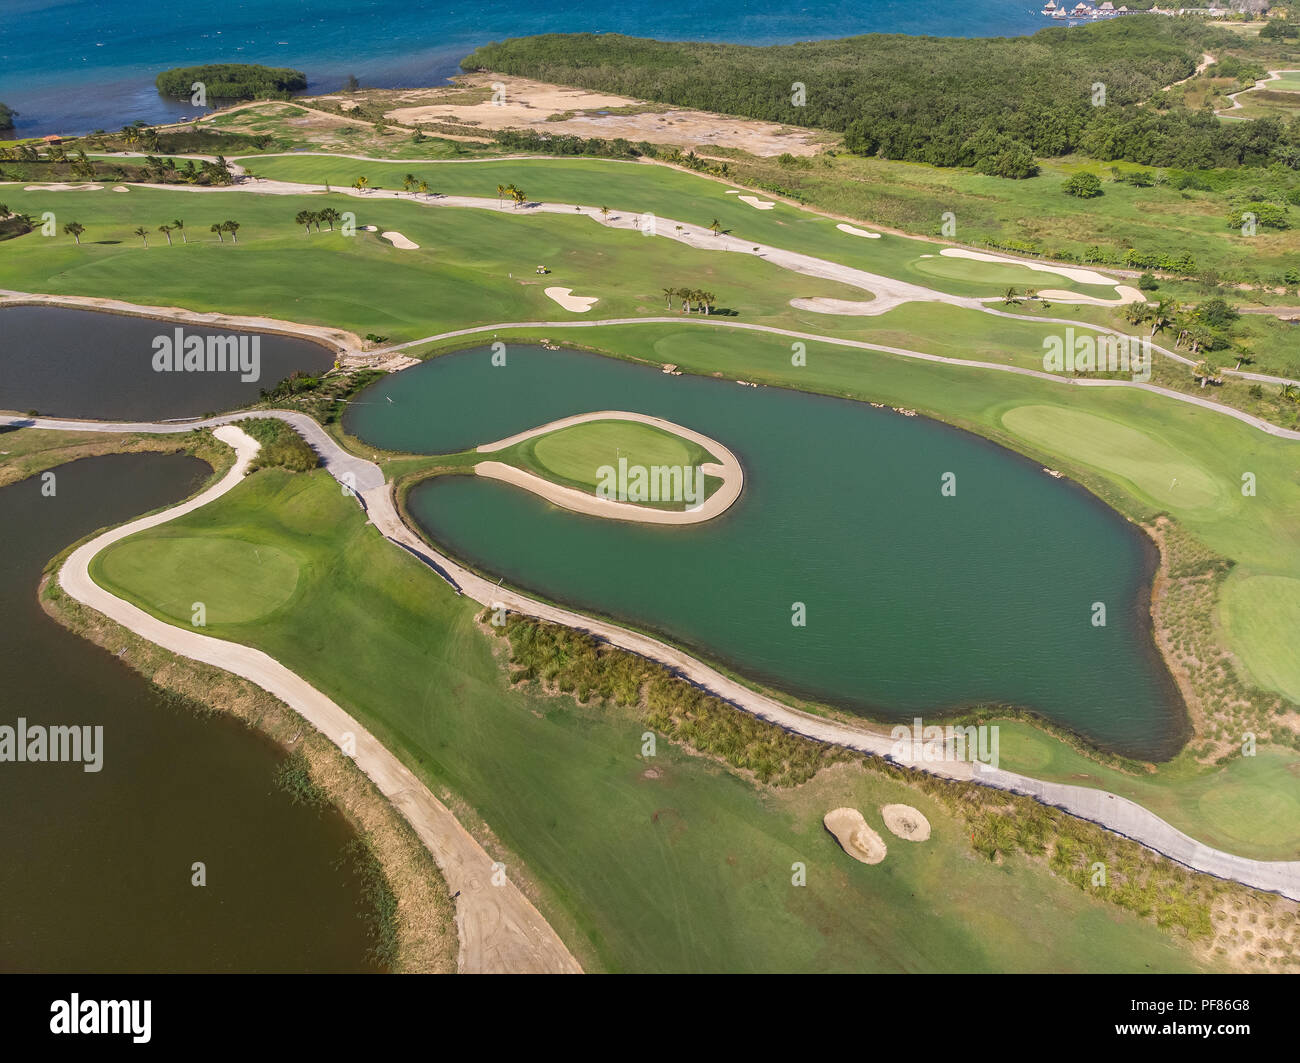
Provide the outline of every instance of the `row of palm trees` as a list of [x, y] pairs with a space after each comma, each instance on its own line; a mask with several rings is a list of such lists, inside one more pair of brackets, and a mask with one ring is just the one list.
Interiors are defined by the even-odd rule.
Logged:
[[702, 290], [683, 287], [666, 287], [662, 289], [668, 308], [672, 308], [674, 299], [681, 300], [681, 309], [685, 312], [702, 311], [710, 315], [717, 301], [714, 293]]
[[1195, 307], [1182, 307], [1173, 300], [1165, 299], [1154, 304], [1139, 302], [1129, 304], [1124, 311], [1124, 316], [1129, 323], [1136, 325], [1150, 325], [1150, 337], [1167, 329], [1177, 329], [1174, 349], [1179, 349], [1186, 343], [1191, 354], [1196, 355], [1203, 349], [1212, 347], [1215, 339], [1214, 331], [1198, 317]]
[[[516, 209], [528, 201], [525, 192], [512, 183], [507, 185], [497, 184], [497, 190], [499, 207], [505, 198], [510, 197], [514, 203]], [[609, 213], [605, 210], [606, 215]]]
[[309, 236], [314, 224], [318, 233], [322, 223], [328, 224], [329, 231], [333, 231], [334, 223], [341, 220], [341, 213], [330, 206], [319, 211], [300, 210], [294, 218], [296, 224], [304, 226]]
[[[230, 233], [233, 243], [237, 244], [237, 232], [242, 225], [233, 219], [209, 225], [209, 231], [216, 234], [220, 242], [224, 243], [224, 233]], [[181, 219], [176, 219], [171, 222], [158, 226], [156, 230], [164, 235], [170, 247], [173, 242], [171, 234], [178, 231], [184, 243], [189, 243], [185, 234], [185, 222]], [[86, 230], [85, 226], [75, 220], [64, 224], [62, 228], [65, 234], [73, 235], [76, 243], [80, 245], [80, 237]], [[132, 233], [141, 238], [146, 248], [148, 247], [149, 230], [139, 225]]]

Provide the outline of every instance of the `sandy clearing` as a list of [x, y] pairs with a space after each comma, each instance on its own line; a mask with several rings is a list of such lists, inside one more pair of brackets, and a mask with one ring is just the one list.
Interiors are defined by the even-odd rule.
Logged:
[[931, 829], [928, 819], [918, 810], [905, 804], [890, 804], [881, 807], [880, 811], [886, 827], [897, 837], [914, 842], [929, 840]]
[[846, 223], [838, 223], [836, 227], [839, 230], [848, 234], [873, 239], [877, 239], [881, 237], [882, 233], [865, 230]]
[[706, 476], [718, 477], [723, 481], [701, 506], [679, 511], [661, 510], [637, 504], [602, 499], [589, 492], [557, 484], [515, 466], [493, 461], [477, 463], [474, 468], [476, 474], [522, 487], [565, 509], [607, 519], [664, 525], [688, 525], [708, 521], [729, 509], [739, 497], [743, 487], [743, 469], [735, 455], [720, 443], [704, 435], [661, 418], [624, 411], [599, 411], [570, 416], [477, 448], [478, 453], [494, 453], [528, 439], [574, 425], [595, 421], [622, 420], [651, 425], [699, 445], [719, 459], [718, 463], [705, 463], [700, 466]]
[[739, 195], [738, 200], [760, 210], [769, 210], [773, 209], [775, 205], [775, 201], [766, 201], [754, 196], [748, 195]]
[[940, 251], [942, 257], [960, 258], [986, 262], [1014, 265], [1041, 272], [1053, 273], [1078, 283], [1094, 285], [1111, 286], [1115, 284], [1114, 280], [1092, 270], [1035, 262], [961, 248], [945, 248]]
[[[456, 77], [454, 85], [439, 89], [367, 94], [373, 100], [402, 104], [385, 113], [390, 120], [407, 125], [423, 122], [443, 122], [482, 128], [486, 134], [504, 128], [531, 128], [539, 132], [669, 144], [682, 147], [715, 147], [738, 148], [765, 158], [786, 153], [801, 156], [816, 155], [818, 132], [801, 128], [683, 108], [672, 108], [622, 96], [548, 84], [525, 78], [493, 73], [476, 73]], [[487, 100], [470, 104], [454, 102], [468, 90], [492, 89], [494, 85], [502, 87], [501, 104]], [[629, 113], [599, 113], [618, 109]]]
[[24, 191], [56, 191], [71, 190], [78, 191], [101, 190], [104, 186], [100, 184], [90, 183], [80, 184], [54, 183], [50, 184], [25, 186]]
[[391, 243], [394, 247], [401, 249], [418, 249], [420, 245], [417, 244], [407, 238], [401, 233], [397, 231], [384, 231], [379, 235], [384, 239]]
[[788, 302], [794, 308], [807, 310], [819, 313], [849, 316], [875, 316], [891, 308], [887, 305], [882, 308], [875, 302], [864, 302], [821, 297], [812, 298], [795, 298]]
[[544, 294], [558, 304], [564, 309], [576, 313], [584, 313], [590, 310], [598, 301], [598, 297], [581, 297], [572, 295], [572, 289], [564, 287], [549, 287], [544, 290]]
[[824, 817], [824, 826], [836, 839], [845, 852], [855, 859], [866, 864], [879, 864], [885, 859], [887, 848], [881, 836], [868, 825], [860, 811], [852, 808], [843, 807], [829, 811]]

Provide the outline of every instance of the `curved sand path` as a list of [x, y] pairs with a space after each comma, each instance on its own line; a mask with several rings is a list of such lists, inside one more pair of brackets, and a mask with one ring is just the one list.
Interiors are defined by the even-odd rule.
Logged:
[[701, 505], [685, 510], [661, 510], [637, 504], [602, 499], [591, 493], [554, 483], [532, 473], [502, 462], [480, 462], [473, 467], [476, 474], [519, 486], [565, 509], [607, 519], [678, 526], [705, 522], [725, 512], [739, 498], [743, 485], [743, 469], [733, 453], [705, 435], [653, 416], [623, 411], [601, 411], [567, 417], [477, 448], [479, 453], [493, 453], [528, 439], [574, 425], [595, 421], [618, 420], [648, 424], [695, 443], [719, 459], [719, 463], [704, 463], [700, 467], [706, 475], [720, 477], [723, 481]]
[[336, 744], [349, 732], [356, 737], [355, 762], [412, 826], [436, 860], [456, 898], [456, 920], [460, 944], [457, 968], [463, 973], [580, 973], [580, 966], [547, 923], [509, 878], [503, 886], [491, 886], [493, 860], [426, 786], [340, 706], [277, 661], [261, 651], [166, 623], [101, 588], [89, 575], [90, 561], [104, 549], [127, 536], [168, 522], [207, 505], [240, 483], [259, 447], [245, 432], [231, 425], [221, 425], [213, 434], [236, 449], [236, 463], [218, 483], [178, 506], [107, 531], [74, 550], [58, 572], [59, 585], [68, 595], [170, 652], [226, 670], [253, 682], [284, 702]]
[[1272, 81], [1281, 80], [1281, 76], [1285, 73], [1300, 73], [1300, 71], [1284, 68], [1269, 70], [1265, 78], [1257, 80], [1254, 85], [1227, 95], [1227, 99], [1231, 101], [1231, 106], [1227, 108], [1219, 108], [1214, 111], [1215, 115], [1236, 120], [1246, 120], [1239, 116], [1230, 114], [1229, 111], [1245, 109], [1237, 97], [1262, 88]]
[[382, 535], [426, 562], [457, 590], [488, 608], [502, 605], [508, 610], [583, 631], [616, 646], [660, 663], [680, 676], [742, 710], [805, 737], [898, 762], [912, 769], [1023, 794], [1115, 832], [1194, 870], [1300, 900], [1300, 861], [1260, 861], [1228, 853], [1198, 842], [1137, 803], [1103, 790], [1043, 781], [979, 764], [898, 760], [891, 735], [804, 713], [742, 684], [684, 652], [651, 637], [562, 607], [536, 601], [477, 575], [430, 546], [399, 519], [391, 489], [377, 465], [346, 452], [319, 424], [299, 412], [258, 411], [181, 424], [93, 422], [0, 415], [0, 424], [62, 430], [175, 433], [252, 416], [277, 417], [292, 425], [321, 456], [324, 467], [343, 483], [358, 489], [358, 501]]

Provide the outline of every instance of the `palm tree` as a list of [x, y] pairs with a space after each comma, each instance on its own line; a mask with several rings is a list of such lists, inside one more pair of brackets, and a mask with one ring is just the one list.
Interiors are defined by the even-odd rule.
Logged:
[[222, 235], [224, 228], [222, 224], [218, 223], [215, 223], [210, 226], [210, 231], [217, 234], [220, 242], [224, 244], [224, 239]]
[[1202, 389], [1210, 382], [1218, 382], [1220, 378], [1220, 371], [1211, 361], [1205, 360], [1200, 363], [1196, 368], [1194, 372], [1195, 377], [1200, 380], [1200, 385]]
[[525, 192], [521, 189], [515, 187], [512, 194], [516, 209], [527, 202], [527, 197]]
[[315, 217], [313, 212], [306, 210], [300, 210], [295, 217], [295, 222], [304, 226], [308, 235], [311, 233], [311, 224]]
[[601, 206], [599, 209], [603, 220], [607, 223], [610, 212], [610, 209], [606, 206]]
[[1123, 312], [1125, 318], [1130, 325], [1140, 326], [1151, 320], [1155, 307], [1143, 301], [1128, 303]]
[[341, 219], [340, 213], [332, 207], [328, 207], [319, 212], [318, 219], [324, 221], [328, 224], [330, 231], [333, 231], [333, 223]]
[[429, 187], [427, 181], [420, 179], [417, 190], [418, 194], [426, 196], [429, 194]]
[[1014, 287], [1009, 287], [1004, 295], [1003, 300], [1004, 305], [1019, 305], [1021, 301], [1017, 291]]
[[148, 248], [148, 231], [143, 227], [138, 227], [134, 230], [134, 234], [142, 238], [145, 247]]
[[158, 226], [158, 231], [164, 234], [167, 240], [168, 246], [172, 246], [172, 242], [170, 234], [171, 230], [171, 226], [165, 224]]
[[662, 289], [666, 299], [666, 304], [669, 309], [671, 309], [671, 300], [677, 289], [670, 287], [666, 287]]
[[172, 228], [180, 232], [182, 236], [183, 243], [187, 243], [187, 241], [184, 230], [184, 221], [180, 219], [174, 219], [171, 223]]
[[706, 315], [710, 315], [714, 306], [716, 303], [716, 297], [714, 293], [706, 291], [702, 293], [702, 295], [705, 306]]
[[122, 133], [124, 141], [129, 149], [134, 146], [138, 139], [138, 134], [136, 128], [128, 125], [124, 127]]
[[408, 173], [403, 177], [403, 184], [404, 190], [410, 193], [413, 187], [417, 184], [417, 179], [414, 174]]
[[232, 237], [232, 243], [238, 244], [236, 236], [237, 231], [240, 227], [240, 222], [227, 220], [229, 221], [222, 223], [222, 228], [231, 233]]
[[354, 181], [353, 186], [355, 188], [359, 191], [364, 191], [368, 185], [368, 178], [364, 176], [360, 176]]
[[63, 226], [64, 233], [73, 235], [78, 247], [80, 242], [78, 237], [85, 231], [85, 227], [76, 221], [72, 221]]
[[1279, 389], [1279, 395], [1282, 399], [1293, 402], [1300, 401], [1300, 391], [1295, 384], [1289, 383], [1283, 383]]
[[504, 185], [499, 183], [497, 186], [498, 200], [499, 209], [501, 207], [508, 188]]
[[1167, 300], [1161, 300], [1152, 310], [1150, 318], [1151, 324], [1151, 337], [1173, 323], [1176, 307]]
[[708, 228], [713, 231], [715, 237], [719, 235], [723, 227], [721, 222], [716, 217]]

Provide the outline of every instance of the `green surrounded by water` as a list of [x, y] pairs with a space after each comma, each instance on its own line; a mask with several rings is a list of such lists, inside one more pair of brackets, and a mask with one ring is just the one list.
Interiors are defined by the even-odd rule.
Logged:
[[[1124, 754], [1159, 759], [1173, 754], [1187, 735], [1185, 714], [1152, 642], [1147, 601], [1155, 550], [1137, 529], [1075, 485], [1049, 477], [1034, 463], [956, 428], [847, 401], [692, 377], [674, 377], [597, 356], [511, 346], [507, 367], [493, 367], [486, 349], [449, 355], [380, 382], [350, 409], [348, 430], [385, 449], [430, 453], [454, 451], [576, 413], [613, 408], [651, 414], [702, 432], [734, 451], [746, 470], [746, 492], [721, 519], [687, 529], [628, 526], [567, 513], [510, 486], [462, 477], [437, 478], [412, 490], [409, 509], [435, 540], [489, 573], [537, 593], [659, 632], [774, 687], [892, 720], [985, 702], [1027, 707]], [[792, 625], [794, 603], [804, 603], [807, 625]], [[1093, 626], [1096, 602], [1106, 606], [1106, 626]], [[957, 492], [946, 497], [941, 488], [950, 472]]]

